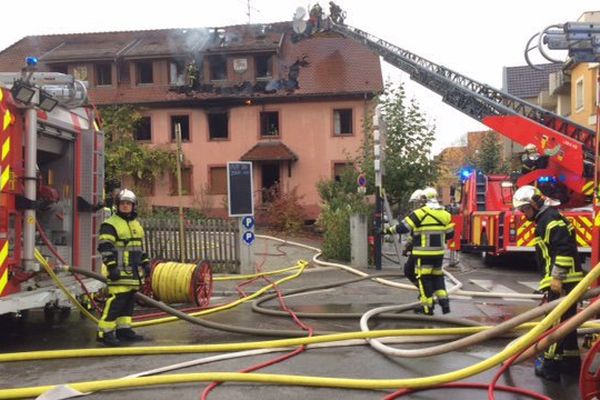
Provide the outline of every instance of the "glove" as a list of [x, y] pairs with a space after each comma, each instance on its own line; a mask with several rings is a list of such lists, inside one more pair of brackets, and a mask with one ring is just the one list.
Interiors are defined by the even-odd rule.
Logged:
[[108, 274], [108, 278], [112, 281], [116, 281], [120, 279], [120, 269], [117, 267], [115, 267], [111, 269], [110, 268]]
[[142, 265], [142, 268], [144, 272], [144, 276], [147, 277], [149, 277], [151, 273], [151, 271], [150, 266], [148, 262], [144, 262]]
[[394, 226], [387, 226], [385, 224], [382, 230], [382, 233], [385, 234], [389, 235], [396, 234], [396, 227]]
[[552, 278], [550, 286], [550, 290], [558, 294], [562, 294], [562, 289], [563, 289], [561, 280], [556, 278]]

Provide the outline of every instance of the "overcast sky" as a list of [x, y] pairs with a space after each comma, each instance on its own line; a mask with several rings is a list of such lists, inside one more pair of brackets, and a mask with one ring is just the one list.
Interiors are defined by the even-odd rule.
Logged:
[[[502, 84], [502, 67], [524, 65], [523, 51], [528, 38], [548, 25], [576, 20], [584, 11], [600, 10], [600, 4], [590, 0], [422, 0], [415, 1], [350, 0], [339, 0], [338, 4], [347, 11], [347, 23], [380, 37], [396, 45], [481, 82], [500, 89]], [[206, 27], [248, 23], [247, 0], [189, 1], [170, 0], [164, 1], [103, 0], [96, 2], [57, 0], [41, 2], [30, 0], [23, 3], [16, 1], [4, 1], [2, 8], [3, 22], [0, 48], [4, 49], [26, 35], [167, 28]], [[428, 117], [437, 127], [436, 153], [446, 146], [456, 143], [467, 131], [485, 129], [482, 125], [443, 103], [440, 97], [410, 81], [406, 74], [384, 63], [384, 79], [406, 82], [409, 96], [417, 99]], [[250, 0], [250, 15], [252, 23], [290, 20], [297, 6], [307, 7], [310, 3], [291, 0]], [[321, 1], [322, 8], [327, 9], [328, 1]]]

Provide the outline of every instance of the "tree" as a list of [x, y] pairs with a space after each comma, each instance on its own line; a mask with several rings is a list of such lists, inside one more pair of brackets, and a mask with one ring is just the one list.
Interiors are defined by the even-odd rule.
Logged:
[[430, 157], [431, 147], [435, 138], [435, 127], [428, 124], [425, 116], [416, 100], [407, 100], [403, 84], [396, 86], [388, 84], [385, 91], [379, 102], [386, 128], [385, 137], [384, 185], [388, 198], [392, 204], [406, 205], [410, 194], [415, 190], [431, 185], [436, 181], [439, 171], [438, 163]]
[[163, 148], [154, 148], [138, 144], [134, 138], [134, 132], [142, 120], [142, 116], [133, 106], [109, 106], [100, 110], [103, 120], [103, 128], [105, 135], [105, 181], [107, 186], [119, 186], [125, 177], [133, 177], [140, 181], [148, 181], [168, 171], [174, 171], [176, 167], [176, 154], [174, 150]]
[[502, 174], [508, 172], [508, 167], [505, 162], [503, 162], [501, 155], [501, 145], [499, 142], [496, 132], [492, 131], [484, 133], [479, 150], [473, 157], [473, 161], [475, 168], [486, 174]]

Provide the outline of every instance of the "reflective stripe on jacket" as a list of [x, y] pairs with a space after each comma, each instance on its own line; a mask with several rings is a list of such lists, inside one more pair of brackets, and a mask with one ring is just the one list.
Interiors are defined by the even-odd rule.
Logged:
[[444, 208], [431, 208], [427, 205], [411, 212], [408, 216], [404, 218], [400, 224], [396, 226], [396, 232], [401, 233], [411, 232], [413, 245], [412, 252], [413, 256], [426, 257], [443, 257], [445, 250], [445, 245], [446, 241], [452, 238], [454, 233], [454, 224], [451, 220], [451, 215]]
[[577, 245], [574, 229], [570, 221], [563, 216], [556, 208], [549, 207], [539, 212], [536, 218], [536, 255], [538, 264], [544, 273], [544, 275], [539, 285], [540, 290], [547, 289], [550, 285], [553, 274], [553, 268], [556, 268], [554, 274], [560, 274], [563, 283], [569, 283], [578, 282], [583, 278], [583, 274], [580, 263], [577, 251]]

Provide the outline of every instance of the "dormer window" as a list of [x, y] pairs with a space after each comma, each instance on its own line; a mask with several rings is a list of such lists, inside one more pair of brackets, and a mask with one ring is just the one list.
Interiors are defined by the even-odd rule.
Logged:
[[152, 62], [146, 61], [144, 62], [137, 62], [137, 72], [138, 84], [153, 84], [153, 66]]
[[227, 80], [227, 61], [226, 57], [222, 56], [213, 56], [209, 58], [210, 76], [210, 80]]
[[109, 63], [104, 63], [96, 65], [96, 82], [97, 86], [110, 86], [112, 83], [112, 65]]
[[256, 55], [255, 58], [255, 66], [256, 78], [270, 78], [272, 75], [272, 55]]

